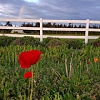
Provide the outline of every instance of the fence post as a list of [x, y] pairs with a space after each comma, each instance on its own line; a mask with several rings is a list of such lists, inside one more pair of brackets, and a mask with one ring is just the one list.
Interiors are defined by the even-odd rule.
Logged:
[[85, 44], [89, 43], [88, 42], [88, 34], [89, 30], [88, 32], [89, 28], [89, 19], [87, 19], [86, 21], [86, 25], [85, 38]]
[[43, 40], [43, 21], [41, 17], [40, 19], [40, 42], [44, 41]]

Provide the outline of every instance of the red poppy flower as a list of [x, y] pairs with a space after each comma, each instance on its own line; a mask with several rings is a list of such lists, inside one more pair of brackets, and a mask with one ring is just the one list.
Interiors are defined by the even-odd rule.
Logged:
[[31, 78], [33, 75], [33, 73], [31, 72], [27, 72], [24, 74], [24, 78]]
[[19, 59], [18, 60], [20, 64], [21, 68], [28, 68], [32, 65], [38, 63], [36, 62], [40, 60], [40, 55], [43, 53], [41, 51], [37, 50], [32, 50], [23, 52], [19, 55]]

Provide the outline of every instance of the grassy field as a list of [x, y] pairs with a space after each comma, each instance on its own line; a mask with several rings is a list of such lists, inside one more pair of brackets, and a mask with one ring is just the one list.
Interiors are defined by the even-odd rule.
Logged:
[[[40, 45], [34, 47], [34, 46], [29, 45], [25, 46], [21, 46], [17, 45], [16, 46], [12, 45], [1, 47], [0, 48], [0, 100], [99, 100], [100, 98], [100, 51], [100, 47], [95, 48], [92, 46], [84, 46], [80, 49], [77, 49], [69, 48], [64, 44], [60, 46], [50, 47], [47, 48]], [[40, 50], [42, 53], [41, 58], [39, 62], [28, 69], [24, 69], [20, 68], [20, 66], [18, 62], [18, 55], [22, 52], [27, 50]], [[30, 71], [31, 70], [34, 74], [35, 75], [33, 77], [29, 79], [25, 79], [24, 80], [23, 75], [26, 71]]]

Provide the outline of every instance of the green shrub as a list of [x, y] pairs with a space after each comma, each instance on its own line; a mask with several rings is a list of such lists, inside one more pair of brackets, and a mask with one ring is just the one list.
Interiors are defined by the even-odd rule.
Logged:
[[48, 47], [52, 48], [58, 46], [62, 46], [63, 44], [63, 43], [60, 39], [56, 38], [51, 38], [51, 40], [49, 40], [49, 41], [46, 45], [46, 47]]
[[99, 38], [95, 40], [91, 43], [94, 47], [99, 47], [100, 45], [100, 38]]
[[84, 44], [82, 40], [69, 39], [68, 40], [67, 38], [66, 43], [68, 46], [68, 48], [79, 49], [81, 49], [82, 48]]
[[14, 41], [15, 37], [10, 37], [4, 36], [0, 36], [0, 46], [5, 47], [3, 46], [8, 46]]
[[49, 37], [48, 37], [44, 39], [42, 43], [45, 45], [49, 43], [49, 41], [53, 40], [55, 38]]
[[28, 36], [26, 37], [16, 38], [13, 42], [14, 45], [25, 46], [29, 45], [34, 46], [38, 46], [40, 42], [39, 43], [38, 39], [33, 38], [35, 37], [30, 37]]
[[94, 39], [91, 39], [87, 41], [89, 42], [85, 45], [89, 46], [92, 46], [95, 41]]

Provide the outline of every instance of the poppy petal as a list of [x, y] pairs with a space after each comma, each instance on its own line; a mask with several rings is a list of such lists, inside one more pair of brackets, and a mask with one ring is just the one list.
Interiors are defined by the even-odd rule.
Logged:
[[19, 56], [19, 62], [22, 68], [28, 68], [32, 65], [38, 63], [36, 62], [40, 60], [40, 54], [41, 56], [42, 52], [38, 50], [29, 50], [31, 51], [26, 51], [21, 53]]
[[22, 52], [19, 57], [19, 62], [21, 67], [24, 68], [29, 68], [30, 66], [31, 65], [27, 63], [24, 58], [22, 54]]
[[33, 73], [31, 72], [27, 72], [24, 74], [24, 78], [31, 78], [33, 75]]

